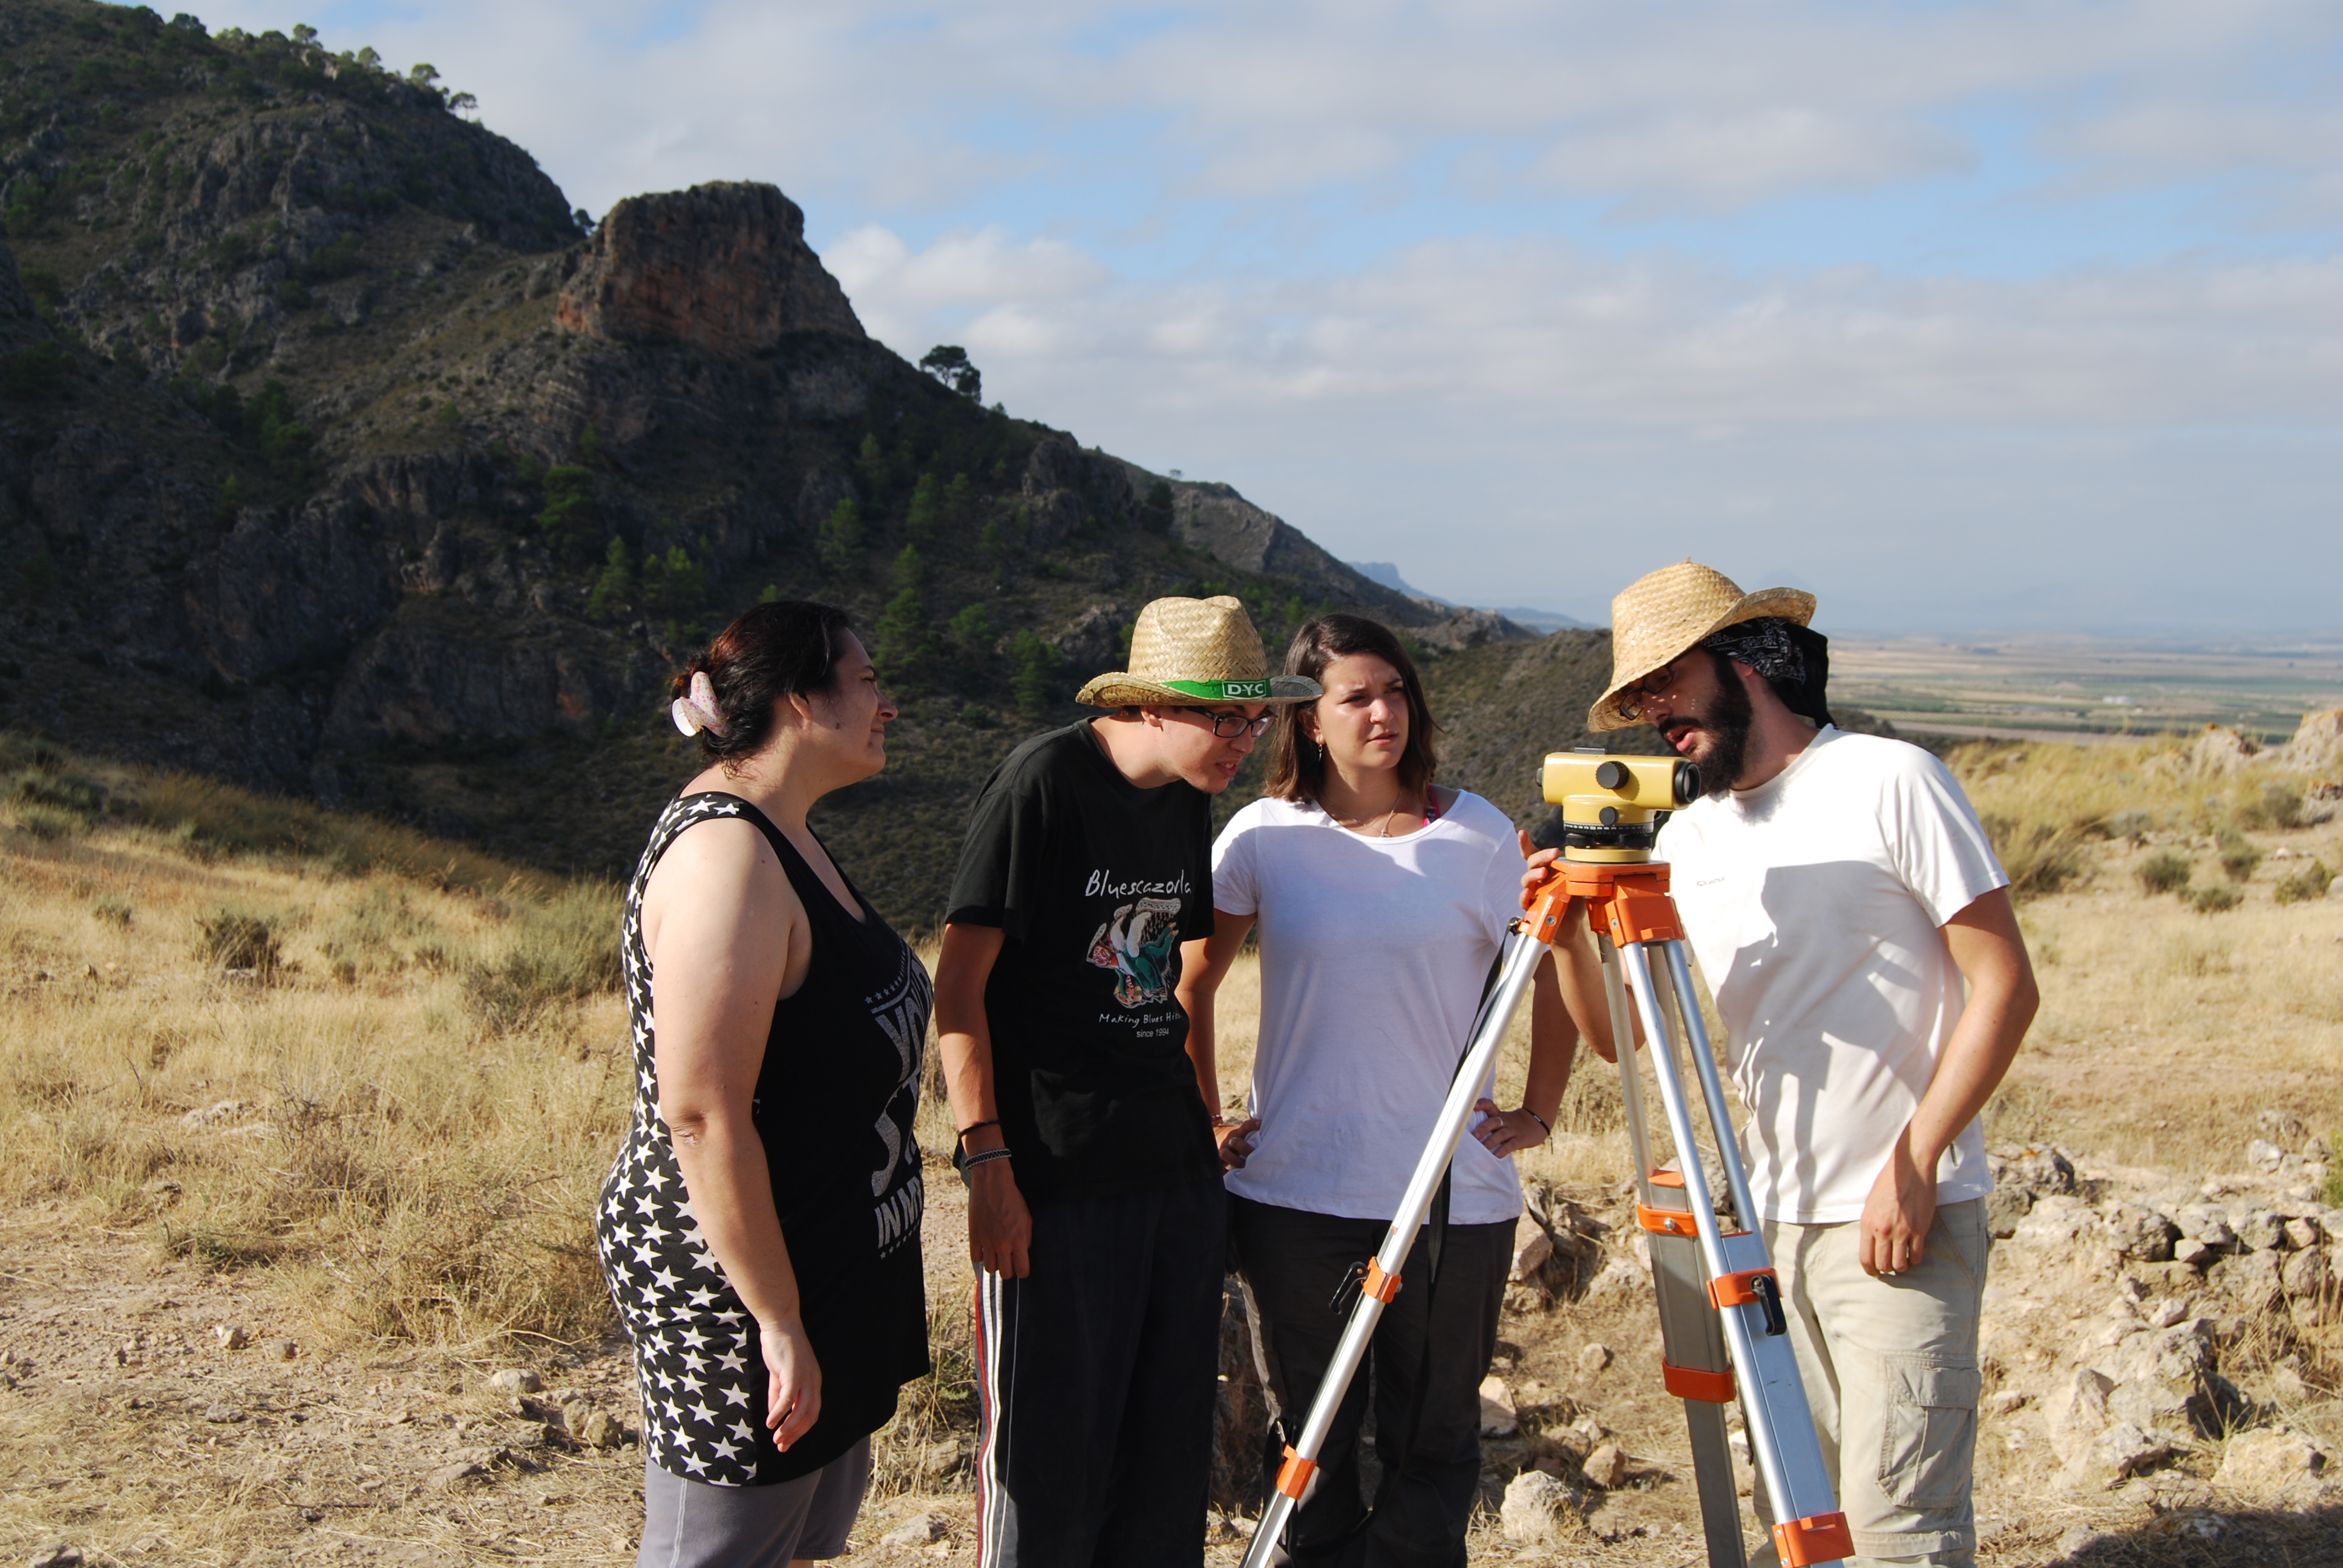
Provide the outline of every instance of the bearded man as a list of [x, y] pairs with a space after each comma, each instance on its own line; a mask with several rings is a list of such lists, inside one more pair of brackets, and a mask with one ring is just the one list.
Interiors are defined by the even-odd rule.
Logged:
[[1786, 588], [1745, 594], [1722, 574], [1687, 560], [1642, 578], [1614, 599], [1614, 678], [1587, 720], [1598, 731], [1645, 721], [1700, 768], [1709, 793], [1668, 821], [1660, 839], [1684, 930], [1725, 1029], [1735, 1081], [1751, 1114], [1743, 1136], [1757, 1215], [1789, 1312], [1789, 1331], [1823, 1449], [1862, 1563], [1972, 1564], [1976, 1547], [1971, 1477], [1980, 1386], [1978, 1329], [1989, 1242], [1983, 1201], [1992, 1187], [1977, 1118], [2014, 1059], [2038, 1000], [2003, 870], [1962, 789], [1937, 758], [1905, 742], [1838, 729], [1825, 707], [1826, 639], [1810, 629], [1814, 596]]

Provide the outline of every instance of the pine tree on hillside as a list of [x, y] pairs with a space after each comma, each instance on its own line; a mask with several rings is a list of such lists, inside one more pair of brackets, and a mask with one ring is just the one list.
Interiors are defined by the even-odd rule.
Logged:
[[875, 629], [877, 642], [876, 659], [885, 679], [906, 689], [922, 679], [932, 652], [931, 631], [924, 594], [928, 574], [916, 545], [907, 544], [897, 557], [892, 568], [893, 593]]

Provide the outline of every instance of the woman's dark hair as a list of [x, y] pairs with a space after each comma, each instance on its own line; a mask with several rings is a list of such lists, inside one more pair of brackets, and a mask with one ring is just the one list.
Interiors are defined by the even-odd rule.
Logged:
[[[1314, 617], [1301, 627], [1286, 652], [1283, 673], [1319, 680], [1331, 662], [1354, 655], [1372, 655], [1387, 662], [1400, 675], [1409, 710], [1409, 735], [1398, 766], [1398, 782], [1404, 792], [1425, 794], [1438, 770], [1434, 737], [1439, 729], [1430, 711], [1413, 659], [1391, 629], [1370, 618], [1342, 612]], [[1274, 729], [1265, 792], [1280, 799], [1317, 801], [1327, 766], [1322, 748], [1303, 736], [1297, 710]]]
[[686, 696], [694, 673], [708, 673], [726, 734], [703, 728], [698, 735], [704, 757], [713, 762], [732, 766], [762, 749], [772, 735], [775, 704], [793, 694], [825, 694], [836, 689], [839, 660], [851, 627], [849, 612], [837, 607], [808, 601], [784, 600], [757, 605], [738, 618], [711, 642], [706, 651], [676, 674], [670, 685], [673, 697]]

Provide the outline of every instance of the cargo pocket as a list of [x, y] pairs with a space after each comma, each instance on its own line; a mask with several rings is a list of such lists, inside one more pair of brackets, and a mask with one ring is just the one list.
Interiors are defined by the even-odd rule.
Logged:
[[1879, 1480], [1882, 1492], [1895, 1507], [1930, 1511], [1957, 1506], [1970, 1488], [1981, 1374], [1975, 1365], [1941, 1365], [1918, 1357], [1888, 1356], [1883, 1362], [1889, 1385]]

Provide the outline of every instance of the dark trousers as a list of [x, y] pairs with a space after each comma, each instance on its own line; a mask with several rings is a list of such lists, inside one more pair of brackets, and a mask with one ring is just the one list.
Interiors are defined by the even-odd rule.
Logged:
[[[1277, 1562], [1301, 1568], [1463, 1568], [1465, 1536], [1480, 1478], [1479, 1386], [1492, 1362], [1514, 1226], [1502, 1222], [1448, 1227], [1436, 1289], [1433, 1289], [1428, 1231], [1419, 1239], [1402, 1274], [1402, 1289], [1381, 1318], [1366, 1360], [1347, 1391], [1320, 1459], [1320, 1469], [1294, 1515]], [[1309, 1213], [1232, 1197], [1231, 1221], [1271, 1416], [1268, 1462], [1272, 1478], [1285, 1445], [1297, 1438], [1348, 1319], [1329, 1305], [1349, 1271], [1376, 1252], [1389, 1223]], [[1362, 1492], [1360, 1441], [1373, 1372], [1377, 1456], [1386, 1476], [1371, 1513]], [[1420, 1378], [1423, 1403], [1409, 1442]]]
[[980, 1568], [1196, 1568], [1202, 1563], [1226, 1249], [1227, 1198], [1217, 1176], [1117, 1197], [1034, 1201], [1030, 1276], [1021, 1281], [979, 1271], [978, 1337], [981, 1443], [977, 1463]]

